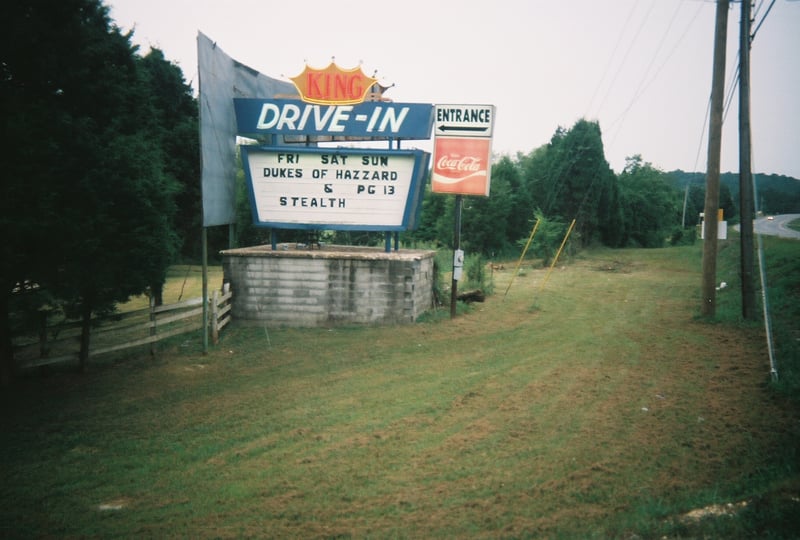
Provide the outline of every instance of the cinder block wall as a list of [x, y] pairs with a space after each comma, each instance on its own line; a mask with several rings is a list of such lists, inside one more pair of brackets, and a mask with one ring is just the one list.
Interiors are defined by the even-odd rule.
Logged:
[[327, 246], [321, 249], [308, 249], [282, 245], [274, 252], [269, 245], [222, 251], [224, 280], [230, 283], [233, 292], [232, 313], [235, 320], [284, 326], [309, 327], [351, 324], [392, 324], [412, 322], [433, 305], [434, 251], [404, 250], [388, 253], [378, 248], [363, 248], [344, 246]]

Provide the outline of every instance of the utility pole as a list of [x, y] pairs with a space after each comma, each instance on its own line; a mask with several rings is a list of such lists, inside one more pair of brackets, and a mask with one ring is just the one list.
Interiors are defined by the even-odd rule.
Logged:
[[742, 0], [740, 29], [739, 104], [739, 169], [740, 213], [741, 222], [740, 229], [740, 264], [742, 317], [746, 320], [756, 320], [756, 299], [754, 281], [754, 250], [753, 233], [754, 205], [751, 158], [750, 93], [750, 62], [751, 0]]
[[721, 157], [721, 140], [724, 94], [728, 10], [729, 4], [728, 0], [717, 0], [714, 42], [711, 104], [704, 213], [704, 237], [702, 267], [702, 283], [701, 292], [702, 296], [701, 315], [712, 318], [715, 314], [716, 303], [715, 299], [718, 225], [717, 218], [717, 211], [719, 204], [720, 165]]

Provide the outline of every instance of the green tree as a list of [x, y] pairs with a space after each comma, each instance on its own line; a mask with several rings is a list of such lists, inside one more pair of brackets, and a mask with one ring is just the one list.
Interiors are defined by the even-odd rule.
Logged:
[[[704, 211], [705, 184], [705, 173], [696, 172], [690, 173], [678, 170], [667, 173], [672, 186], [684, 195], [687, 184], [689, 188], [686, 213], [686, 225], [697, 224], [699, 214]], [[739, 184], [738, 173], [722, 173], [720, 177], [719, 208], [723, 209], [725, 219], [729, 222], [736, 222], [739, 214], [737, 205]]]
[[620, 190], [617, 178], [612, 176], [607, 182], [607, 187], [603, 191], [600, 196], [598, 207], [599, 230], [602, 243], [607, 246], [612, 247], [621, 247], [624, 242], [624, 222], [623, 211], [620, 198]]
[[437, 223], [439, 219], [445, 212], [445, 207], [446, 199], [440, 195], [436, 195], [431, 192], [430, 185], [430, 181], [426, 185], [419, 217], [419, 221], [417, 229], [413, 231], [407, 231], [403, 233], [403, 240], [413, 244], [418, 242], [435, 245], [441, 242], [438, 232], [438, 227]]
[[705, 196], [705, 190], [704, 186], [698, 184], [689, 186], [686, 213], [686, 226], [700, 224], [700, 214], [704, 212]]
[[[508, 243], [514, 245], [519, 238], [527, 238], [535, 220], [534, 215], [535, 210], [529, 190], [524, 178], [524, 170], [522, 164], [522, 156], [519, 156], [516, 162], [507, 156], [505, 156], [497, 162], [492, 171], [493, 183], [495, 177], [502, 179], [508, 190], [507, 209], [506, 228], [505, 235]], [[492, 187], [492, 197], [494, 193], [494, 187]]]
[[434, 193], [430, 190], [430, 184], [427, 185], [423, 199], [419, 225], [416, 231], [409, 231], [404, 234], [404, 240], [412, 242], [421, 242], [441, 246], [453, 247], [454, 196]]
[[9, 4], [0, 23], [0, 111], [4, 119], [0, 155], [9, 179], [2, 184], [2, 226], [10, 242], [2, 244], [0, 326], [3, 378], [10, 378], [13, 365], [9, 313], [14, 288], [26, 282], [44, 289], [71, 314], [82, 318], [81, 366], [87, 366], [91, 314], [113, 309], [114, 303], [144, 291], [148, 286], [161, 281], [175, 250], [176, 238], [172, 230], [176, 185], [164, 171], [158, 117], [129, 35], [123, 35], [110, 21], [107, 8], [97, 0], [30, 1]]
[[[536, 233], [529, 249], [529, 255], [541, 257], [543, 266], [549, 266], [557, 253], [560, 246], [563, 241], [570, 224], [549, 219], [540, 211], [535, 212], [535, 218], [538, 222]], [[528, 239], [519, 241], [520, 246], [524, 246]], [[572, 242], [571, 237], [566, 245], [569, 246]]]
[[198, 106], [191, 87], [187, 82], [180, 67], [166, 59], [160, 49], [151, 49], [147, 55], [139, 59], [156, 115], [157, 122], [155, 135], [158, 139], [164, 159], [164, 171], [181, 187], [175, 198], [176, 206], [174, 228], [180, 240], [181, 253], [184, 257], [198, 259], [201, 255], [202, 202], [200, 160]]
[[624, 245], [647, 247], [662, 247], [671, 229], [680, 225], [681, 194], [670, 185], [669, 176], [648, 163], [643, 162], [639, 154], [626, 159], [626, 165], [619, 177], [619, 185], [624, 217], [624, 226], [622, 240]]
[[[503, 158], [492, 167], [491, 178], [490, 197], [464, 197], [463, 201], [462, 224], [462, 239], [465, 250], [474, 253], [494, 257], [509, 250], [511, 243], [510, 221], [516, 216], [515, 199], [512, 185], [519, 176], [516, 166], [507, 158]], [[524, 235], [518, 231], [515, 234]]]
[[[243, 169], [240, 167], [237, 172], [236, 179], [236, 225], [237, 245], [242, 246], [250, 246], [266, 244], [270, 242], [270, 229], [262, 227], [257, 227], [254, 222], [249, 190]], [[237, 155], [237, 161], [241, 166], [241, 157]]]
[[584, 245], [598, 239], [613, 238], [611, 227], [618, 215], [617, 198], [612, 190], [615, 179], [613, 172], [605, 159], [599, 123], [580, 119], [569, 130], [559, 127], [548, 145], [530, 154], [522, 165], [529, 192], [535, 194], [532, 200], [533, 205], [541, 210], [543, 214], [559, 221], [577, 220], [576, 235]]

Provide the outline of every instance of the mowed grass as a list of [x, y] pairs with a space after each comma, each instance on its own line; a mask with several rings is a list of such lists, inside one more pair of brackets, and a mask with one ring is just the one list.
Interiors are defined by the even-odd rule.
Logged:
[[[202, 296], [202, 265], [174, 265], [169, 268], [163, 294], [163, 304], [172, 304], [200, 297]], [[214, 289], [220, 289], [223, 281], [222, 266], [209, 266], [207, 272], [209, 296]], [[143, 309], [149, 307], [149, 298], [146, 294], [131, 298], [128, 302], [117, 307], [122, 312]]]
[[[513, 262], [493, 274], [497, 294], [452, 321], [446, 316], [407, 326], [288, 329], [232, 325], [208, 355], [202, 355], [200, 335], [181, 338], [163, 348], [157, 359], [129, 357], [104, 361], [83, 377], [67, 372], [27, 377], [1, 399], [0, 537], [364, 538], [577, 538], [790, 536], [798, 527], [797, 408], [770, 389], [763, 332], [758, 325], [699, 321], [700, 247], [656, 250], [592, 251], [557, 268], [540, 291], [546, 270], [528, 267], [504, 297]], [[689, 512], [731, 502], [726, 515], [703, 510], [694, 518]]]

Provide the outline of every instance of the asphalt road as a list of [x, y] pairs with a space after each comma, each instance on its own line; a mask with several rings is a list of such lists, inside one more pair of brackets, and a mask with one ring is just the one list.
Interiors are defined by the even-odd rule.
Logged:
[[[760, 234], [778, 236], [786, 238], [793, 238], [800, 239], [800, 231], [793, 230], [788, 227], [789, 223], [800, 218], [800, 214], [783, 214], [771, 216], [772, 220], [767, 217], [756, 219], [754, 222], [754, 232]], [[739, 225], [735, 225], [734, 228], [739, 231]]]

